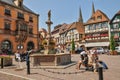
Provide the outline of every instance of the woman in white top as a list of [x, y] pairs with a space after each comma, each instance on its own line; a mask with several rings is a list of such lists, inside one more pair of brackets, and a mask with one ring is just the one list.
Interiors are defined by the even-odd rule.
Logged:
[[21, 61], [21, 59], [19, 51], [18, 50], [15, 54], [15, 57], [16, 61]]

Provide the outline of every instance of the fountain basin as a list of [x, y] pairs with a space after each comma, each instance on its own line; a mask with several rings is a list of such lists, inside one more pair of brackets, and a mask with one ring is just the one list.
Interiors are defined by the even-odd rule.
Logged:
[[39, 66], [37, 65], [44, 66], [52, 66], [65, 65], [71, 63], [71, 54], [61, 53], [59, 54], [46, 54], [48, 55], [42, 54], [33, 54], [30, 56], [30, 60], [34, 67], [35, 66]]

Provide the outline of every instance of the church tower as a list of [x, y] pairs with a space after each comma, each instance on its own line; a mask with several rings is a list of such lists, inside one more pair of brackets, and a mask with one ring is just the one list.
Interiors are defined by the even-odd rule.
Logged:
[[92, 16], [95, 12], [94, 3], [92, 3]]
[[78, 22], [82, 22], [83, 24], [83, 19], [82, 15], [81, 8], [79, 8], [79, 17]]

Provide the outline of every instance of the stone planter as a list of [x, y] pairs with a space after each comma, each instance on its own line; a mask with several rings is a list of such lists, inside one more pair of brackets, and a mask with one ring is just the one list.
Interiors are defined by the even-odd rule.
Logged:
[[117, 55], [118, 54], [117, 51], [111, 51], [110, 54], [113, 55]]
[[70, 54], [75, 54], [75, 50], [74, 50], [70, 52], [72, 53]]
[[[12, 58], [3, 58], [3, 65], [6, 66], [11, 66], [12, 64]], [[1, 64], [1, 57], [0, 59], [0, 66]]]

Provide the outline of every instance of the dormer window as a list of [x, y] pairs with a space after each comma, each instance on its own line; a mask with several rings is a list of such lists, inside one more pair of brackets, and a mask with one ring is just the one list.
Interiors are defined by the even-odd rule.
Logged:
[[23, 3], [23, 0], [14, 0], [15, 5], [19, 7], [22, 7]]
[[91, 17], [91, 20], [94, 21], [95, 19], [95, 17]]
[[97, 16], [97, 19], [100, 20], [102, 19], [102, 16]]
[[19, 5], [17, 6], [22, 7], [22, 3], [23, 2], [19, 1]]
[[11, 16], [11, 11], [9, 9], [5, 9], [5, 10], [4, 14], [7, 15]]

